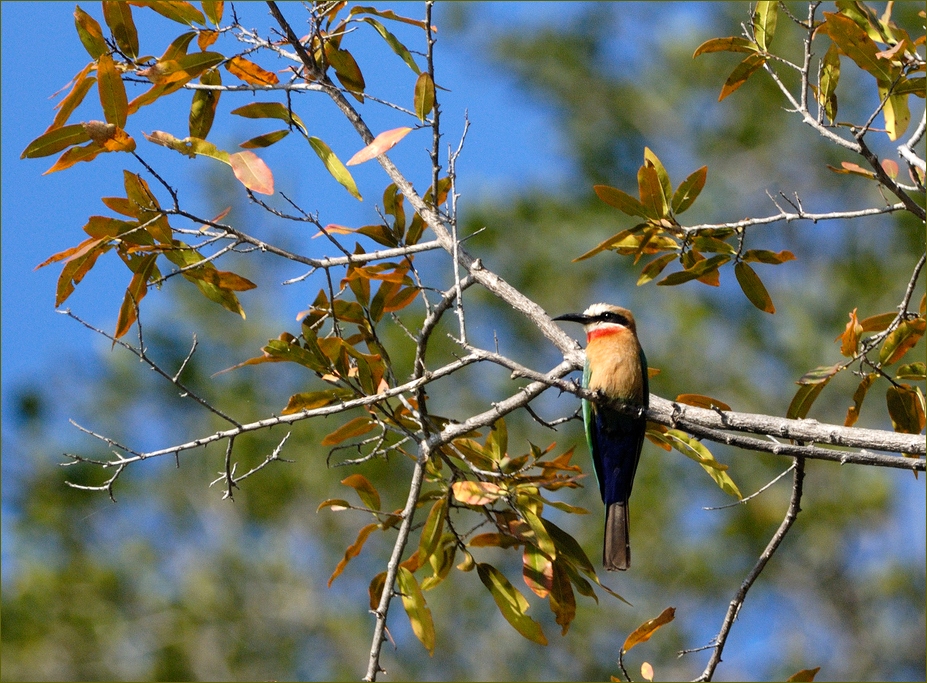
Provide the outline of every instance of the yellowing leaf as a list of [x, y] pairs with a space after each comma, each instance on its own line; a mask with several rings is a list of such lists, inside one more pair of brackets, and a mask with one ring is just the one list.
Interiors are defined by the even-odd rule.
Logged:
[[227, 70], [240, 79], [248, 83], [255, 85], [274, 85], [279, 82], [279, 78], [273, 73], [264, 69], [255, 63], [242, 57], [236, 56], [228, 60], [225, 65]]
[[161, 15], [176, 22], [189, 25], [195, 23], [205, 25], [205, 18], [203, 14], [188, 2], [176, 0], [131, 0], [130, 4], [147, 7]]
[[879, 353], [880, 362], [884, 365], [891, 365], [899, 360], [912, 348], [916, 345], [924, 335], [927, 322], [923, 317], [901, 322], [885, 339]]
[[229, 155], [229, 159], [233, 172], [238, 180], [249, 189], [255, 192], [271, 196], [274, 192], [274, 178], [269, 168], [257, 155], [249, 151], [244, 151]]
[[644, 207], [638, 199], [616, 188], [604, 185], [595, 185], [593, 188], [599, 199], [628, 215], [643, 217], [647, 217]]
[[37, 158], [52, 155], [68, 147], [90, 141], [90, 136], [83, 124], [73, 124], [48, 131], [31, 142], [23, 152], [20, 158]]
[[441, 538], [448, 509], [448, 500], [446, 496], [443, 496], [436, 501], [431, 510], [422, 530], [418, 551], [419, 559], [423, 562], [429, 559], [438, 547]]
[[100, 154], [107, 151], [104, 146], [92, 141], [88, 144], [82, 147], [73, 147], [67, 150], [61, 155], [53, 166], [42, 174], [45, 175], [68, 168], [79, 162], [86, 161], [90, 161]]
[[777, 22], [777, 6], [778, 4], [776, 0], [762, 0], [757, 3], [754, 11], [753, 20], [754, 35], [757, 43], [762, 50], [768, 50], [774, 36]]
[[635, 629], [626, 639], [622, 647], [622, 651], [626, 653], [632, 649], [633, 647], [650, 639], [653, 634], [663, 626], [673, 621], [675, 616], [675, 608], [668, 607], [656, 617], [645, 622]]
[[80, 40], [86, 50], [94, 60], [107, 53], [109, 49], [105, 41], [100, 24], [92, 17], [78, 6], [77, 6], [74, 13], [76, 26]]
[[416, 81], [414, 93], [414, 105], [416, 114], [423, 123], [428, 115], [432, 110], [435, 102], [435, 87], [434, 82], [429, 73], [423, 71]]
[[418, 76], [421, 72], [409, 50], [390, 32], [379, 22], [371, 17], [363, 17], [361, 20], [374, 27], [377, 31], [384, 39], [390, 47]]
[[671, 206], [674, 213], [679, 214], [689, 209], [702, 190], [706, 182], [707, 176], [707, 166], [703, 166], [692, 173], [679, 185], [672, 197]]
[[147, 292], [147, 282], [154, 269], [157, 256], [153, 254], [141, 257], [140, 262], [133, 266], [134, 274], [128, 287], [118, 315], [115, 331], [113, 337], [117, 339], [125, 335], [136, 320], [139, 303]]
[[[213, 123], [220, 95], [220, 90], [196, 90], [193, 95], [189, 117], [189, 132], [191, 137], [205, 139], [210, 131]], [[200, 83], [204, 85], [221, 85], [221, 76], [218, 70], [211, 69], [204, 72], [200, 78]]]
[[324, 446], [331, 445], [335, 445], [347, 439], [362, 435], [373, 430], [376, 423], [365, 417], [358, 417], [351, 420], [323, 438], [320, 444]]
[[204, 155], [231, 165], [229, 153], [219, 149], [211, 143], [200, 138], [188, 137], [181, 140], [168, 133], [161, 131], [155, 131], [150, 134], [144, 134], [145, 138], [149, 141], [175, 150], [192, 158], [198, 155]]
[[348, 166], [360, 164], [376, 157], [390, 150], [410, 132], [412, 128], [406, 127], [402, 127], [383, 132], [376, 136], [373, 141], [354, 155], [347, 163]]
[[311, 410], [323, 407], [350, 398], [354, 394], [348, 390], [340, 389], [330, 389], [319, 391], [293, 394], [290, 398], [287, 405], [282, 412], [283, 415], [293, 414], [307, 410]]
[[363, 199], [351, 174], [344, 166], [328, 145], [318, 138], [314, 137], [309, 137], [309, 143], [312, 148], [319, 157], [334, 179], [338, 181], [346, 190], [356, 197], [359, 201]]
[[288, 130], [279, 130], [257, 136], [239, 144], [239, 146], [246, 149], [263, 148], [268, 147], [285, 138], [291, 132]]
[[693, 57], [694, 58], [702, 54], [716, 52], [741, 52], [754, 53], [758, 51], [759, 46], [754, 42], [741, 37], [726, 37], [710, 39], [699, 46], [694, 52]]
[[397, 582], [405, 610], [409, 618], [412, 630], [428, 651], [429, 655], [433, 655], [435, 644], [435, 631], [431, 612], [427, 605], [420, 587], [411, 571], [405, 567], [400, 566], [397, 573]]
[[205, 14], [214, 25], [218, 25], [221, 21], [224, 7], [224, 0], [203, 0], [202, 5]]
[[862, 404], [870, 387], [877, 377], [877, 373], [868, 373], [861, 381], [853, 395], [853, 400], [854, 404], [848, 408], [845, 420], [845, 426], [850, 427], [854, 425], [858, 420]]
[[919, 390], [906, 383], [888, 387], [886, 398], [888, 411], [894, 430], [899, 433], [918, 434], [925, 428], [924, 396]]
[[554, 568], [553, 561], [536, 547], [526, 544], [523, 556], [523, 579], [528, 587], [541, 598], [547, 598], [553, 586], [554, 576]]
[[816, 668], [800, 670], [787, 679], [787, 682], [806, 683], [813, 682], [817, 673], [819, 672], [821, 667], [814, 667]]
[[491, 565], [484, 563], [477, 563], [477, 569], [480, 579], [490, 592], [504, 618], [523, 636], [527, 639], [542, 645], [547, 645], [547, 640], [539, 624], [525, 614], [528, 608], [528, 602], [521, 593], [511, 585], [504, 575]]
[[679, 394], [675, 399], [676, 402], [712, 410], [718, 409], [729, 412], [732, 408], [725, 403], [716, 399], [707, 396], [696, 394]]
[[128, 57], [133, 59], [138, 56], [139, 43], [137, 33], [132, 16], [131, 9], [128, 3], [116, 0], [104, 0], [102, 4], [103, 8], [104, 21], [110, 29], [117, 44], [122, 52]]
[[308, 133], [306, 126], [297, 114], [281, 103], [273, 102], [256, 102], [234, 109], [229, 113], [248, 118], [274, 118], [282, 120], [288, 123], [297, 125], [304, 133]]
[[810, 371], [801, 377], [797, 382], [800, 386], [787, 411], [786, 417], [790, 419], [805, 419], [814, 401], [826, 385], [840, 369], [840, 364], [832, 366], [821, 366]]

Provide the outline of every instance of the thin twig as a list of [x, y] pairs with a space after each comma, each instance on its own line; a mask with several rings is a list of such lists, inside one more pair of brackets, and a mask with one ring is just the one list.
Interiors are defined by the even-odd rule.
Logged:
[[794, 523], [801, 509], [800, 505], [803, 491], [804, 469], [804, 459], [798, 456], [795, 460], [792, 495], [784, 519], [754, 566], [738, 590], [730, 604], [720, 631], [714, 640], [714, 651], [703, 673], [695, 681], [710, 681], [721, 659], [722, 652], [731, 629], [744, 603], [748, 592], [771, 558]]

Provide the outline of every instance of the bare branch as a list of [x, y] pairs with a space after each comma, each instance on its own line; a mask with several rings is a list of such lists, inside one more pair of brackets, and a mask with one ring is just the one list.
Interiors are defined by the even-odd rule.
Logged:
[[785, 517], [755, 565], [744, 581], [731, 602], [719, 633], [714, 640], [714, 651], [703, 673], [695, 681], [710, 681], [721, 659], [722, 652], [731, 629], [751, 587], [762, 572], [769, 561], [794, 523], [801, 509], [800, 504], [803, 491], [804, 469], [804, 459], [797, 456], [794, 464], [793, 487], [791, 499]]

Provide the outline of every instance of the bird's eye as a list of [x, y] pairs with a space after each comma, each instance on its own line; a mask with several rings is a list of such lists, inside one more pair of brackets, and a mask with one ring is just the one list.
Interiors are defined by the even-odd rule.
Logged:
[[620, 314], [613, 312], [609, 311], [604, 313], [602, 317], [604, 321], [609, 322], [614, 322], [626, 326], [628, 325], [628, 321], [626, 317]]

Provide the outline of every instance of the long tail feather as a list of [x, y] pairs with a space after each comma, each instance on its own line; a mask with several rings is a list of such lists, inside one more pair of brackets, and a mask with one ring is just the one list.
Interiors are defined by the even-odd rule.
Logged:
[[626, 502], [618, 502], [608, 506], [606, 517], [604, 541], [603, 564], [608, 571], [618, 570], [627, 570], [630, 566], [630, 556], [628, 510]]

